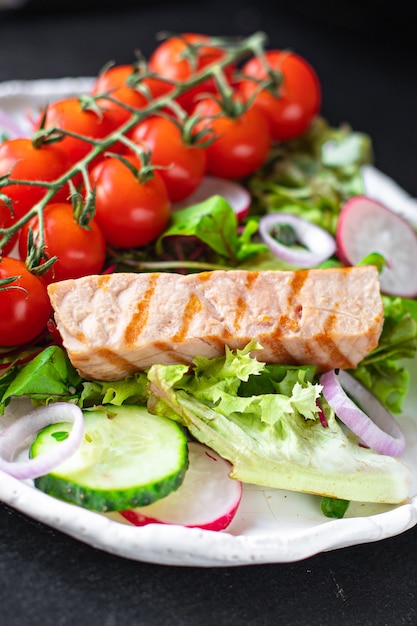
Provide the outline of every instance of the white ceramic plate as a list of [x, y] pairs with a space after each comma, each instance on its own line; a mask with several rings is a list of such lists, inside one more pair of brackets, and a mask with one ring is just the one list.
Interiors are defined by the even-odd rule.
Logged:
[[[30, 484], [0, 473], [0, 500], [23, 513], [96, 548], [130, 559], [168, 565], [211, 567], [290, 562], [300, 560], [321, 552], [384, 539], [404, 532], [417, 524], [417, 431], [414, 413], [417, 405], [417, 360], [408, 364], [411, 378], [410, 392], [399, 420], [407, 438], [407, 444], [403, 459], [412, 469], [413, 479], [410, 486], [409, 501], [401, 506], [375, 505], [352, 503], [344, 519], [334, 521], [324, 517], [320, 510], [320, 497], [252, 486], [244, 486], [242, 501], [235, 519], [226, 531], [218, 532], [155, 524], [142, 527], [131, 526], [116, 514], [102, 515], [56, 500], [37, 490]], [[4, 111], [20, 124], [27, 124], [27, 115], [32, 109], [58, 97], [88, 89], [92, 79], [83, 78], [52, 81], [14, 82], [0, 84], [0, 111]], [[364, 174], [368, 193], [387, 204], [417, 224], [417, 203], [392, 181], [372, 167], [366, 167]], [[14, 418], [12, 413], [23, 409], [21, 402], [16, 402], [7, 411], [3, 424]]]

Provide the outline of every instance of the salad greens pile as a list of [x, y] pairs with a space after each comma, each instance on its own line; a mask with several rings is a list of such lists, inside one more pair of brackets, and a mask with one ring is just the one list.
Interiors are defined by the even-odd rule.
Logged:
[[[71, 364], [64, 349], [57, 345], [48, 345], [28, 361], [0, 354], [0, 415], [14, 397], [28, 396], [36, 406], [62, 400], [72, 402], [83, 408], [107, 404], [119, 406], [126, 404], [147, 405], [150, 411], [176, 420], [192, 435], [215, 450], [233, 464], [233, 476], [242, 481], [275, 487], [328, 494], [330, 498], [323, 501], [326, 515], [339, 515], [331, 505], [334, 494], [344, 499], [384, 501], [399, 494], [406, 470], [398, 460], [378, 454], [358, 444], [357, 438], [347, 433], [321, 395], [315, 368], [262, 364], [248, 354], [263, 347], [253, 343], [238, 352], [227, 350], [225, 356], [210, 360], [197, 356], [191, 368], [184, 365], [154, 365], [148, 371], [111, 382], [83, 380]], [[241, 224], [226, 199], [215, 196], [200, 204], [175, 212], [167, 229], [156, 242], [141, 249], [120, 253], [113, 251], [114, 271], [198, 271], [214, 269], [288, 269], [257, 237], [258, 220], [264, 213], [282, 211], [298, 214], [334, 233], [341, 206], [350, 197], [364, 193], [360, 167], [373, 157], [369, 138], [346, 127], [333, 129], [321, 118], [302, 137], [276, 146], [264, 168], [244, 182], [252, 194], [253, 202], [249, 216]], [[415, 357], [417, 347], [417, 302], [403, 298], [383, 296], [385, 319], [379, 345], [350, 373], [363, 383], [391, 413], [400, 413], [409, 384], [408, 375], [403, 359]], [[341, 500], [337, 510], [346, 510]]]
[[29, 396], [36, 405], [58, 401], [70, 401], [83, 408], [104, 405], [144, 405], [152, 413], [172, 419], [186, 428], [190, 435], [214, 450], [233, 465], [232, 476], [240, 481], [271, 487], [325, 494], [329, 497], [348, 500], [384, 502], [405, 500], [408, 470], [395, 458], [379, 454], [368, 448], [358, 445], [358, 438], [345, 430], [321, 394], [314, 366], [265, 365], [249, 354], [263, 349], [254, 340], [242, 350], [233, 351], [226, 349], [225, 356], [211, 359], [195, 357], [192, 368], [186, 365], [152, 365], [149, 370], [113, 382], [83, 381], [72, 366], [64, 350], [56, 345], [50, 347], [21, 368], [3, 394], [2, 409], [15, 396]]
[[347, 125], [334, 129], [322, 118], [318, 118], [308, 131], [300, 137], [278, 145], [271, 151], [268, 161], [249, 181], [249, 188], [254, 199], [254, 212], [261, 214], [268, 212], [284, 211], [301, 217], [320, 226], [334, 234], [341, 206], [350, 198], [365, 193], [360, 166], [372, 162], [372, 145], [368, 135], [354, 131]]

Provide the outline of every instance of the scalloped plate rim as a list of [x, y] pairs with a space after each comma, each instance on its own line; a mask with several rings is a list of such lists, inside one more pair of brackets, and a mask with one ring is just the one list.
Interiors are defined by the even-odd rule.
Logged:
[[[285, 526], [274, 512], [272, 530], [249, 528], [247, 534], [232, 531], [234, 523], [227, 530], [220, 532], [156, 524], [140, 527], [131, 526], [115, 516], [105, 516], [55, 499], [37, 490], [32, 486], [0, 472], [0, 500], [24, 514], [94, 548], [128, 559], [158, 564], [182, 566], [215, 567], [294, 562], [313, 556], [318, 553], [385, 539], [409, 530], [417, 524], [417, 494], [412, 496], [409, 502], [386, 511], [369, 515], [332, 520], [315, 515], [305, 526], [296, 513], [293, 526]], [[45, 103], [52, 97], [65, 97], [88, 88], [92, 82], [92, 77], [67, 78], [0, 82], [0, 106], [21, 123], [27, 121], [27, 108]], [[388, 177], [372, 166], [365, 166], [364, 175], [369, 195], [395, 205], [395, 210], [417, 225], [417, 202]], [[260, 487], [244, 486], [249, 493], [249, 501], [261, 493], [265, 501], [276, 496], [285, 499], [288, 495], [278, 490], [265, 490]], [[291, 494], [293, 502], [305, 502], [306, 494]], [[417, 466], [413, 471], [416, 480]], [[415, 361], [412, 368], [417, 369]]]

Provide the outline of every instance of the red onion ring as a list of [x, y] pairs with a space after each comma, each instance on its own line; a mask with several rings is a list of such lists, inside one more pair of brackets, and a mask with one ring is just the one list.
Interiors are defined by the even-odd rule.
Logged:
[[[264, 242], [275, 256], [289, 264], [295, 266], [305, 268], [317, 266], [332, 256], [336, 251], [336, 243], [331, 234], [324, 229], [317, 225], [292, 214], [284, 213], [272, 213], [262, 217], [259, 223], [259, 234]], [[276, 224], [285, 224], [291, 226], [295, 230], [298, 240], [308, 249], [295, 249], [280, 243], [269, 234]]]
[[[354, 377], [341, 369], [337, 375], [334, 369], [323, 374], [320, 378], [320, 383], [323, 387], [323, 395], [340, 420], [347, 426], [370, 448], [381, 454], [392, 456], [401, 456], [404, 450], [406, 441], [404, 435], [395, 419], [387, 409], [358, 381]], [[346, 394], [345, 390], [362, 406], [364, 410], [360, 409]], [[372, 419], [368, 416], [372, 414]]]
[[[37, 408], [18, 419], [0, 432], [0, 470], [16, 478], [23, 479], [32, 479], [47, 474], [69, 457], [77, 450], [83, 439], [85, 427], [82, 411], [78, 406], [70, 403], [61, 402]], [[40, 430], [53, 423], [72, 422], [73, 426], [67, 438], [51, 452], [26, 461], [12, 461], [17, 449], [30, 436], [34, 437]]]

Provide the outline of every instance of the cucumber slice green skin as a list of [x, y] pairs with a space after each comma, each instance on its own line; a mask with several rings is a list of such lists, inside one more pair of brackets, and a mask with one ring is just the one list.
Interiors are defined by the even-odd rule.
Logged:
[[35, 479], [35, 486], [42, 491], [58, 499], [82, 506], [88, 509], [103, 513], [115, 511], [121, 511], [131, 508], [145, 506], [168, 495], [182, 484], [185, 473], [175, 474], [158, 483], [140, 486], [140, 491], [136, 488], [121, 490], [92, 490], [69, 480], [62, 479], [54, 473]]
[[[120, 407], [102, 407], [84, 411], [86, 433], [80, 449], [73, 456], [50, 473], [35, 480], [35, 486], [53, 497], [100, 512], [118, 511], [150, 504], [174, 491], [182, 484], [188, 465], [187, 438], [180, 426], [172, 420], [150, 414], [145, 407], [128, 405]], [[70, 430], [72, 424], [62, 423], [48, 426], [39, 433], [29, 450], [32, 457], [46, 452], [53, 446], [58, 445], [62, 434]]]

